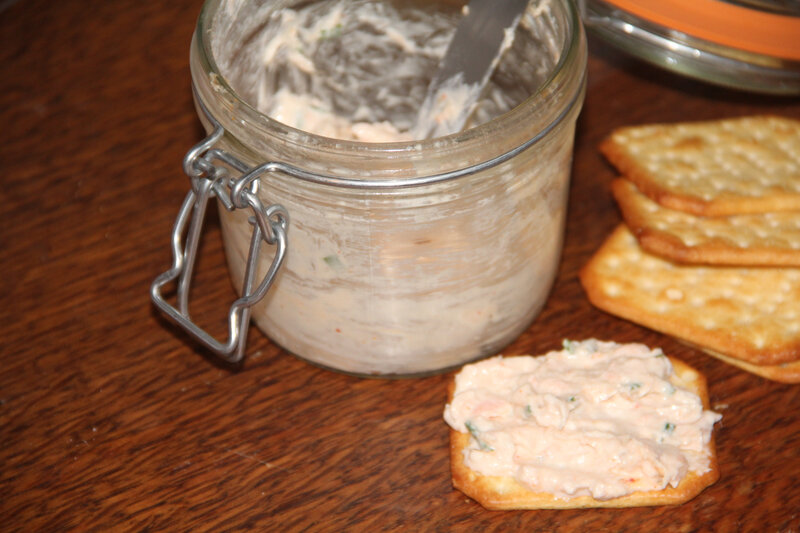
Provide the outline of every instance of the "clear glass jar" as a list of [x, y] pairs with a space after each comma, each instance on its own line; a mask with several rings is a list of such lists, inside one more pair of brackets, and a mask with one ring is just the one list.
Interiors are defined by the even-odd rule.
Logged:
[[800, 5], [796, 2], [776, 0], [580, 0], [581, 14], [588, 30], [604, 41], [635, 57], [676, 73], [724, 87], [766, 94], [791, 95], [800, 94]]
[[[520, 39], [545, 59], [499, 64], [493, 83], [520, 102], [507, 112], [455, 135], [425, 141], [372, 143], [332, 139], [291, 128], [259, 112], [246, 97], [249, 67], [258, 68], [257, 61], [245, 52], [272, 13], [301, 2], [208, 0], [202, 9], [191, 49], [191, 72], [201, 120], [211, 132], [210, 114], [225, 130], [216, 147], [253, 166], [273, 160], [299, 168], [310, 180], [276, 171], [261, 177], [257, 194], [266, 203], [282, 205], [290, 215], [285, 260], [265, 298], [252, 308], [252, 319], [277, 345], [314, 364], [356, 375], [407, 376], [443, 371], [502, 349], [528, 327], [545, 303], [560, 261], [575, 125], [585, 91], [586, 43], [576, 10], [570, 0], [533, 1], [518, 31], [529, 34]], [[252, 228], [246, 211], [219, 209], [228, 265], [234, 285], [241, 288]], [[275, 251], [263, 248], [259, 276], [263, 276]], [[543, 70], [543, 83], [527, 72], [534, 65]], [[459, 10], [445, 2], [442, 9]]]

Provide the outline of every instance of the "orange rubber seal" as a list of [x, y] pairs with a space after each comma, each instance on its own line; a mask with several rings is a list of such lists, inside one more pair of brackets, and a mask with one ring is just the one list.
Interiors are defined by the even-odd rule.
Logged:
[[725, 46], [759, 54], [792, 60], [800, 60], [800, 17], [770, 13], [731, 4], [718, 0], [604, 0], [609, 4], [648, 21], [673, 29], [694, 37]]

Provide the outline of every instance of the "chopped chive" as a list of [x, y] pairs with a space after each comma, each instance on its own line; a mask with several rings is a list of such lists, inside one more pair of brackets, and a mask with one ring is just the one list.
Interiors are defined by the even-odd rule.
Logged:
[[344, 268], [343, 264], [336, 254], [323, 257], [323, 261], [330, 267], [335, 270], [340, 270]]
[[480, 432], [471, 421], [466, 421], [465, 424], [466, 428], [478, 444], [480, 449], [486, 451], [494, 451], [494, 449], [488, 444], [482, 440], [479, 436]]
[[666, 422], [664, 426], [664, 431], [670, 434], [673, 432], [676, 426], [672, 423], [670, 422]]
[[322, 40], [334, 38], [340, 36], [342, 33], [342, 24], [340, 23], [329, 29], [328, 28], [324, 28], [320, 31], [320, 35], [319, 39]]

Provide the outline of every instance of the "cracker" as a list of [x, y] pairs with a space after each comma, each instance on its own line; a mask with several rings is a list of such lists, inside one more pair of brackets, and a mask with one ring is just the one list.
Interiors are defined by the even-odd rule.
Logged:
[[721, 216], [795, 210], [800, 210], [800, 121], [772, 116], [753, 116], [726, 120], [633, 126], [616, 129], [600, 146], [602, 152], [615, 167], [645, 194], [666, 207], [703, 216]]
[[740, 369], [767, 379], [788, 384], [795, 384], [800, 383], [800, 361], [785, 363], [778, 365], [756, 365], [706, 349], [699, 347], [699, 349], [716, 358]]
[[[599, 507], [614, 508], [681, 504], [690, 500], [719, 479], [719, 473], [713, 433], [708, 444], [709, 469], [701, 475], [690, 470], [676, 487], [669, 486], [663, 490], [634, 492], [624, 496], [605, 500], [600, 500], [584, 495], [566, 499], [558, 498], [548, 493], [534, 492], [511, 477], [495, 476], [484, 476], [472, 470], [464, 464], [464, 451], [469, 444], [470, 435], [450, 428], [450, 457], [453, 486], [489, 510], [550, 509], [566, 509]], [[707, 386], [704, 376], [681, 361], [670, 358], [674, 372], [670, 381], [700, 396], [705, 409], [709, 409]], [[451, 382], [448, 401], [452, 401], [455, 385]]]
[[652, 329], [726, 356], [758, 366], [775, 366], [800, 360], [800, 269], [789, 268], [681, 266], [645, 252], [638, 245], [636, 239], [626, 226], [620, 225], [611, 235], [580, 272], [580, 279], [590, 301], [598, 308]]
[[611, 184], [613, 193], [626, 223], [636, 236], [640, 245], [647, 251], [683, 263], [742, 265], [800, 266], [800, 211], [718, 217], [700, 217], [680, 211], [665, 208], [640, 192], [633, 183], [625, 179], [616, 179]]

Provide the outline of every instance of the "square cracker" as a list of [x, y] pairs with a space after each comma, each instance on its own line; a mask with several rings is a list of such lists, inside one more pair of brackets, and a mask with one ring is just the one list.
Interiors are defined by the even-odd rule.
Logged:
[[774, 116], [753, 116], [713, 121], [634, 126], [617, 129], [601, 144], [600, 150], [621, 173], [635, 183], [642, 192], [666, 207], [704, 216], [719, 216], [792, 210], [800, 210], [800, 121]]
[[612, 191], [627, 225], [636, 236], [639, 244], [647, 251], [681, 263], [743, 265], [800, 266], [800, 211], [744, 215], [733, 215], [726, 217], [700, 217], [684, 212], [665, 208], [640, 192], [632, 182], [620, 178], [611, 182]]
[[800, 269], [789, 268], [681, 266], [643, 251], [626, 225], [620, 225], [611, 235], [580, 272], [580, 279], [591, 303], [605, 311], [710, 351], [754, 365], [775, 366], [800, 360]]
[[764, 378], [783, 383], [792, 384], [800, 383], [800, 361], [785, 363], [777, 365], [756, 365], [706, 349], [698, 347], [702, 351], [722, 361], [746, 371]]
[[[633, 492], [624, 496], [600, 501], [586, 494], [566, 499], [558, 498], [548, 493], [534, 492], [513, 478], [502, 476], [485, 476], [470, 469], [464, 462], [464, 450], [469, 446], [470, 434], [450, 428], [450, 453], [451, 473], [453, 486], [489, 510], [548, 509], [592, 508], [597, 507], [615, 508], [680, 504], [690, 500], [720, 478], [713, 432], [708, 445], [709, 469], [701, 474], [690, 470], [676, 487], [669, 486], [662, 490], [643, 491]], [[708, 389], [705, 377], [690, 366], [677, 359], [669, 357], [674, 369], [670, 381], [675, 385], [688, 390], [699, 396], [705, 409], [709, 409]], [[452, 401], [455, 388], [455, 379], [450, 383], [448, 401]]]

